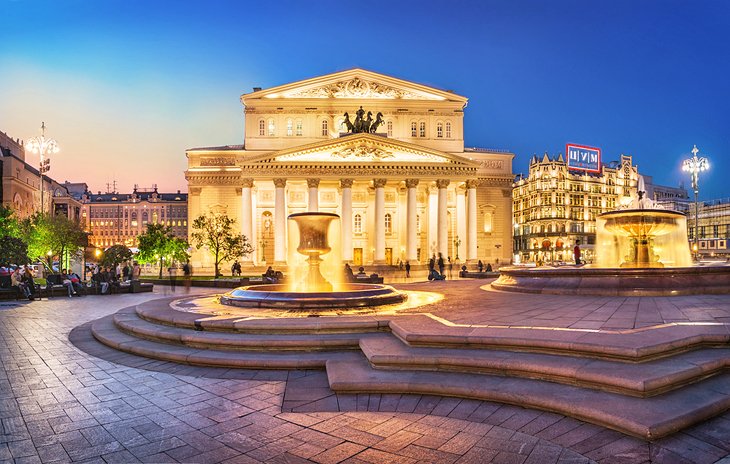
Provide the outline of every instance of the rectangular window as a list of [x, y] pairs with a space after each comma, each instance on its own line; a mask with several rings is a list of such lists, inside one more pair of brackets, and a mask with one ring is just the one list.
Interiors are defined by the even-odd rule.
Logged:
[[411, 137], [417, 137], [417, 124], [414, 120], [414, 122], [411, 122]]
[[296, 136], [302, 136], [303, 134], [303, 124], [301, 120], [297, 120], [296, 123]]
[[419, 125], [419, 136], [422, 137], [426, 137], [426, 126], [425, 122], [421, 121]]

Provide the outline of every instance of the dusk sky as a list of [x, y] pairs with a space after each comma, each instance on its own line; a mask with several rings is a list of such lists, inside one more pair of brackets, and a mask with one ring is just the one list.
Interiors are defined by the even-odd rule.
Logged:
[[0, 130], [23, 140], [38, 134], [41, 121], [46, 123], [48, 136], [56, 139], [63, 151], [52, 158], [50, 175], [57, 180], [86, 181], [95, 192], [116, 178], [119, 191], [157, 184], [162, 191], [185, 190], [186, 148], [243, 143], [243, 112], [239, 97], [256, 86], [264, 88], [355, 67], [362, 68], [453, 91], [470, 99], [465, 114], [465, 145], [509, 150], [515, 153], [514, 173], [526, 172], [531, 154], [563, 153], [566, 141], [600, 147], [605, 161], [616, 160], [621, 153], [632, 155], [641, 173], [654, 176], [656, 182], [674, 187], [690, 178], [679, 169], [695, 143], [712, 168], [700, 178], [700, 199], [730, 198], [730, 36], [730, 1], [640, 1], [406, 1], [368, 2], [346, 1], [272, 2], [210, 1], [0, 0]]

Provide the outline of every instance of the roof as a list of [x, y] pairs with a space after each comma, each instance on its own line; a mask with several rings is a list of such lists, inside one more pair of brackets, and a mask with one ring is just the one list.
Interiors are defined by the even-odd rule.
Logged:
[[[103, 194], [88, 193], [90, 203], [115, 203], [132, 202], [132, 194], [124, 193], [101, 193]], [[158, 193], [158, 201], [179, 202], [187, 202], [188, 197], [188, 193]], [[138, 192], [136, 198], [140, 201], [150, 201], [154, 192]]]
[[239, 151], [245, 149], [245, 145], [223, 145], [225, 146], [204, 147], [190, 148], [185, 151]]

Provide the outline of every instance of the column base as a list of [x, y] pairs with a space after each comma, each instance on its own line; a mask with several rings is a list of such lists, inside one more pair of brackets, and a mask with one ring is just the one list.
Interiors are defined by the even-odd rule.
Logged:
[[383, 260], [374, 260], [372, 263], [372, 265], [386, 265], [386, 263], [385, 259], [381, 259]]

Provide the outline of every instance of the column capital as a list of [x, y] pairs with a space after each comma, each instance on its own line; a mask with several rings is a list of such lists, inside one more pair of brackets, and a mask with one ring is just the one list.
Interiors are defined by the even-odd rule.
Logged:
[[450, 183], [450, 180], [448, 179], [440, 179], [436, 180], [436, 182], [438, 189], [443, 189], [447, 188]]
[[478, 188], [476, 187], [480, 184], [479, 183], [478, 179], [469, 179], [467, 180], [466, 181], [466, 188], [469, 189]]
[[241, 186], [245, 188], [252, 188], [254, 184], [254, 179], [252, 178], [243, 178], [241, 181]]
[[382, 188], [386, 185], [387, 181], [387, 179], [383, 178], [376, 178], [378, 179], [373, 179], [373, 184], [375, 188]]
[[287, 185], [286, 184], [287, 179], [283, 178], [275, 178], [274, 177], [273, 182], [276, 188], [283, 188]]
[[308, 178], [307, 181], [308, 188], [318, 188], [318, 187], [320, 183], [320, 179], [318, 178]]
[[407, 188], [415, 188], [417, 187], [419, 183], [419, 179], [415, 179], [411, 178], [405, 180], [405, 184]]
[[351, 188], [353, 184], [354, 180], [355, 179], [349, 178], [342, 178], [344, 179], [340, 179], [340, 187], [343, 188]]
[[200, 195], [202, 188], [200, 187], [189, 187], [188, 191], [190, 195]]

